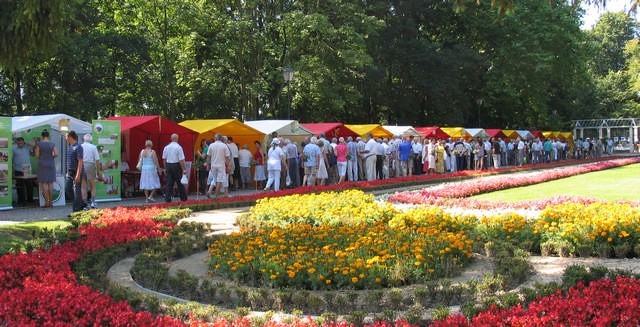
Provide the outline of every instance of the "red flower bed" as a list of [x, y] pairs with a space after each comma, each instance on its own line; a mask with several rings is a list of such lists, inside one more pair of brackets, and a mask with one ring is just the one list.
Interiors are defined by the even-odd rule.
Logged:
[[[483, 193], [491, 192], [511, 188], [535, 184], [590, 172], [623, 166], [640, 162], [640, 158], [628, 158], [606, 161], [597, 162], [577, 166], [573, 166], [551, 169], [519, 176], [499, 176], [489, 179], [475, 179], [456, 183], [455, 186], [446, 186], [439, 188], [428, 189], [412, 192], [405, 192], [397, 193], [389, 197], [389, 201], [396, 202], [418, 204], [450, 206], [459, 206], [461, 201], [459, 199]], [[534, 204], [534, 208], [548, 205], [560, 201], [564, 201], [568, 198], [561, 197], [554, 199], [546, 199]], [[494, 207], [498, 204], [482, 204], [481, 202], [471, 200], [470, 204], [474, 208], [481, 208]], [[578, 202], [587, 202], [594, 201], [588, 199], [576, 198]], [[522, 207], [530, 208], [530, 206], [522, 204]], [[448, 199], [458, 199], [455, 202]]]
[[82, 236], [79, 240], [57, 245], [45, 250], [39, 250], [29, 253], [11, 254], [0, 257], [0, 326], [34, 326], [59, 325], [78, 326], [101, 325], [117, 326], [150, 325], [183, 326], [184, 322], [169, 317], [161, 316], [154, 317], [150, 313], [136, 312], [125, 302], [116, 303], [108, 295], [79, 284], [70, 264], [85, 255], [116, 244], [124, 244], [135, 239], [148, 239], [164, 235], [166, 228], [173, 226], [172, 222], [157, 222], [151, 219], [163, 210], [159, 209], [144, 210], [140, 209], [117, 208], [113, 210], [105, 209], [103, 215], [93, 224], [81, 227], [78, 231]]
[[360, 189], [366, 191], [433, 183], [440, 183], [455, 180], [473, 178], [483, 176], [488, 176], [503, 173], [525, 171], [532, 169], [562, 167], [578, 163], [601, 162], [594, 159], [586, 160], [570, 160], [543, 164], [531, 165], [531, 164], [518, 167], [508, 167], [481, 171], [467, 170], [444, 174], [434, 175], [421, 175], [389, 178], [384, 180], [346, 182], [321, 186], [303, 186], [293, 189], [284, 189], [276, 192], [262, 193], [257, 193], [249, 195], [233, 196], [228, 198], [192, 200], [182, 202], [164, 203], [159, 203], [151, 206], [164, 208], [169, 207], [188, 207], [198, 209], [202, 208], [209, 209], [213, 207], [246, 206], [254, 204], [259, 199], [270, 197], [286, 196], [296, 194], [300, 194], [317, 193], [331, 191], [337, 191], [349, 189]]
[[461, 315], [454, 315], [442, 321], [436, 321], [432, 326], [438, 327], [453, 326], [636, 326], [640, 325], [640, 282], [636, 278], [620, 277], [615, 280], [605, 279], [593, 282], [586, 287], [581, 284], [568, 290], [565, 294], [559, 292], [531, 303], [526, 309], [519, 305], [506, 310], [499, 310], [494, 307], [474, 317], [470, 322]]
[[[28, 253], [10, 254], [0, 257], [0, 326], [89, 326], [93, 325], [114, 326], [190, 326], [251, 327], [251, 321], [246, 318], [238, 318], [232, 321], [222, 318], [213, 323], [205, 323], [194, 320], [186, 322], [167, 316], [155, 316], [147, 312], [136, 312], [125, 302], [116, 302], [109, 296], [79, 283], [70, 265], [84, 255], [118, 244], [125, 244], [133, 240], [140, 240], [166, 236], [167, 230], [176, 225], [169, 221], [160, 222], [153, 219], [165, 210], [160, 208], [120, 208], [104, 209], [101, 216], [76, 231], [82, 236], [76, 241], [71, 241], [46, 249], [38, 250]], [[316, 326], [313, 322], [300, 320], [288, 325], [284, 323], [270, 322], [266, 326], [278, 327], [291, 326]], [[409, 326], [405, 321], [400, 321], [393, 323], [377, 323], [372, 326], [381, 327], [393, 326], [404, 327]], [[345, 327], [352, 326], [346, 323], [326, 325], [328, 326]]]

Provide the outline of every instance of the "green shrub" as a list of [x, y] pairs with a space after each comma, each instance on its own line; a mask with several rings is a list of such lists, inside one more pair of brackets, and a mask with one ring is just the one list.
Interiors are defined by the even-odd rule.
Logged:
[[447, 307], [442, 305], [438, 305], [433, 311], [431, 315], [434, 320], [443, 320], [447, 318], [451, 313], [450, 309]]

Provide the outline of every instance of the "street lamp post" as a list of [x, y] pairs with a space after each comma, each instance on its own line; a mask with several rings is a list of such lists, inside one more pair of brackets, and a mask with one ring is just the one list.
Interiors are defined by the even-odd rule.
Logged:
[[291, 96], [290, 84], [292, 80], [293, 82], [294, 76], [294, 69], [288, 67], [283, 69], [283, 76], [285, 83], [288, 87], [287, 91], [288, 97], [288, 114], [287, 118], [290, 119], [291, 117], [291, 101], [292, 103]]

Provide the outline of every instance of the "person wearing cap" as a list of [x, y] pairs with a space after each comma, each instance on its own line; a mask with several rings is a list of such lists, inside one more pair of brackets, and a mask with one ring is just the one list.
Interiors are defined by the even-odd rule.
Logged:
[[287, 170], [286, 158], [285, 154], [280, 146], [280, 141], [278, 138], [274, 138], [268, 151], [267, 158], [267, 165], [268, 179], [264, 191], [268, 191], [273, 184], [274, 188], [274, 191], [279, 191], [280, 187], [280, 182], [281, 172], [283, 165]]

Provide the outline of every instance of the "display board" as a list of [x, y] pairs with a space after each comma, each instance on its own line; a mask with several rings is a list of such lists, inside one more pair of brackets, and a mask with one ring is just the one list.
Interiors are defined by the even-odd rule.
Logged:
[[121, 121], [114, 121], [100, 120], [92, 122], [92, 129], [93, 143], [97, 146], [99, 155], [102, 174], [102, 179], [96, 183], [96, 202], [115, 201], [121, 201], [121, 141]]
[[0, 117], [0, 210], [12, 209], [12, 200], [13, 196], [12, 185], [12, 169], [11, 165], [12, 159], [12, 127], [11, 129], [12, 121], [10, 117]]

